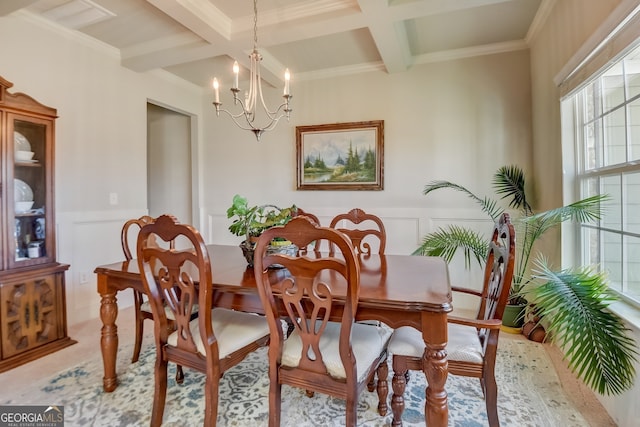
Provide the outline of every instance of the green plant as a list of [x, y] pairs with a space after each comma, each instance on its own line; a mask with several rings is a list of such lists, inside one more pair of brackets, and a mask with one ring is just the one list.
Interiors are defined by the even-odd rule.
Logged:
[[570, 270], [552, 271], [544, 261], [537, 263], [538, 268], [533, 276], [537, 283], [528, 294], [535, 302], [538, 315], [546, 319], [548, 330], [553, 331], [552, 341], [560, 346], [573, 370], [592, 388], [601, 394], [619, 394], [628, 389], [634, 382], [635, 371], [633, 363], [637, 354], [637, 346], [633, 339], [626, 335], [627, 329], [620, 318], [607, 309], [609, 304], [618, 298], [609, 290], [605, 274], [586, 267]]
[[273, 205], [249, 206], [246, 198], [236, 194], [233, 198], [232, 204], [227, 210], [227, 218], [236, 217], [228, 229], [235, 235], [240, 236], [246, 236], [247, 239], [258, 236], [265, 230], [274, 226], [286, 224], [291, 218], [297, 209], [295, 205], [287, 208], [279, 208]]
[[[553, 272], [545, 258], [539, 254], [535, 257], [535, 268], [530, 274], [530, 266], [536, 242], [548, 231], [567, 221], [589, 222], [600, 218], [601, 203], [607, 199], [607, 195], [598, 195], [561, 207], [535, 214], [526, 197], [525, 175], [518, 166], [502, 166], [494, 175], [492, 185], [501, 200], [508, 199], [507, 207], [519, 214], [513, 220], [516, 231], [516, 256], [514, 276], [511, 289], [510, 302], [514, 303], [529, 300], [535, 302], [536, 312], [544, 320], [548, 335], [564, 352], [570, 368], [592, 388], [602, 394], [617, 394], [631, 387], [635, 376], [634, 362], [637, 352], [634, 340], [626, 335], [627, 331], [621, 319], [606, 308], [615, 297], [608, 289], [604, 275], [585, 268]], [[488, 247], [488, 238], [470, 229], [454, 225], [449, 225], [425, 236], [420, 246], [413, 254], [443, 256], [449, 263], [459, 249], [463, 252], [467, 269], [473, 258], [483, 267]], [[434, 181], [425, 186], [424, 195], [445, 188], [462, 192], [474, 200], [494, 222], [505, 209], [494, 199], [487, 197], [479, 197], [464, 187], [448, 181]]]
[[[600, 204], [607, 197], [600, 195], [585, 199], [566, 206], [535, 214], [527, 199], [524, 173], [518, 166], [502, 166], [494, 175], [492, 184], [496, 193], [502, 200], [509, 199], [507, 207], [518, 212], [518, 216], [512, 216], [517, 238], [517, 246], [514, 276], [511, 288], [511, 304], [523, 299], [522, 289], [531, 279], [527, 274], [535, 243], [549, 230], [568, 220], [587, 221], [598, 219], [600, 214]], [[458, 250], [463, 250], [466, 268], [470, 267], [471, 259], [475, 259], [483, 267], [488, 247], [488, 238], [482, 234], [464, 227], [449, 225], [425, 236], [421, 245], [413, 254], [443, 256], [449, 263]], [[495, 222], [506, 208], [490, 197], [479, 197], [464, 187], [448, 181], [434, 181], [425, 186], [423, 194], [427, 195], [436, 190], [446, 188], [462, 192], [478, 203], [483, 211]]]

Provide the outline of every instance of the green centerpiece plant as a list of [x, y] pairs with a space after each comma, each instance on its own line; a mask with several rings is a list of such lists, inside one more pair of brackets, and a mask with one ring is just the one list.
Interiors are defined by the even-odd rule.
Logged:
[[[546, 232], [557, 227], [566, 221], [589, 222], [600, 219], [602, 201], [607, 199], [607, 195], [598, 195], [547, 211], [535, 213], [527, 198], [524, 173], [518, 166], [502, 166], [494, 175], [492, 185], [500, 200], [507, 200], [506, 207], [493, 198], [477, 196], [467, 188], [449, 181], [434, 181], [425, 186], [423, 193], [427, 195], [439, 189], [451, 189], [465, 194], [479, 204], [480, 208], [494, 222], [507, 209], [516, 212], [512, 216], [516, 234], [516, 255], [514, 276], [510, 296], [510, 304], [534, 303], [535, 313], [547, 328], [547, 337], [561, 348], [570, 367], [587, 385], [601, 394], [618, 394], [632, 387], [635, 375], [634, 363], [638, 354], [636, 344], [621, 318], [607, 308], [618, 297], [608, 288], [606, 275], [592, 266], [558, 271], [553, 269], [544, 255], [538, 252], [534, 255], [535, 245]], [[426, 235], [414, 255], [441, 256], [450, 262], [459, 249], [463, 253], [466, 267], [470, 267], [473, 259], [483, 268], [490, 239], [476, 231], [457, 225], [449, 225]]]
[[[297, 213], [297, 208], [295, 205], [285, 208], [280, 208], [274, 205], [267, 204], [256, 206], [249, 206], [246, 198], [237, 194], [233, 198], [232, 204], [227, 210], [227, 218], [233, 218], [233, 222], [229, 227], [231, 233], [238, 236], [245, 237], [245, 239], [240, 245], [249, 266], [253, 266], [253, 249], [258, 238], [265, 230], [274, 226], [284, 225]], [[277, 238], [270, 243], [274, 250], [283, 251], [294, 250], [290, 242]]]

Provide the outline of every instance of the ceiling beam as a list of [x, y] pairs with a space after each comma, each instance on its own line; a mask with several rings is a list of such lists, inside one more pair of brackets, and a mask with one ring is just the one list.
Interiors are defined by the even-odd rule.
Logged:
[[382, 60], [388, 73], [393, 73], [406, 71], [410, 65], [411, 57], [409, 45], [404, 26], [402, 22], [395, 22], [388, 19], [388, 8], [384, 2], [373, 2], [369, 0], [358, 0], [368, 26], [369, 31], [373, 39]]
[[224, 14], [210, 2], [205, 0], [184, 0], [180, 1], [172, 0], [146, 0], [151, 4], [203, 39], [212, 44], [222, 43], [230, 40], [232, 31], [232, 20]]
[[[174, 46], [167, 49], [154, 49], [151, 45], [147, 50], [136, 55], [132, 54], [127, 59], [129, 64], [143, 65], [147, 67], [173, 65], [168, 62], [186, 62], [221, 55], [227, 55], [237, 60], [239, 64], [248, 69], [250, 65], [249, 52], [254, 46], [247, 44], [241, 49], [232, 31], [234, 24], [231, 19], [214, 6], [211, 2], [202, 0], [183, 0], [179, 2], [174, 0], [146, 0], [151, 4], [206, 41], [210, 46], [200, 46], [185, 50], [183, 46]], [[277, 86], [284, 81], [284, 77], [278, 77], [279, 71], [275, 71], [265, 66], [261, 75], [264, 81], [273, 86]], [[275, 61], [268, 62], [273, 66]], [[141, 46], [135, 48], [140, 50]]]

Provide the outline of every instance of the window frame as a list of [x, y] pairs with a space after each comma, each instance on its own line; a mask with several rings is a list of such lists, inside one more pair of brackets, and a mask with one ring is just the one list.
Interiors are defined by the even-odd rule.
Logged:
[[[566, 254], [572, 247], [578, 255], [572, 260], [584, 265], [593, 265], [609, 274], [610, 288], [625, 301], [640, 309], [640, 256], [635, 267], [629, 253], [635, 248], [640, 254], [640, 214], [636, 224], [629, 220], [634, 212], [628, 207], [632, 192], [624, 191], [629, 189], [628, 177], [633, 175], [640, 184], [640, 83], [636, 85], [633, 94], [629, 95], [629, 76], [633, 76], [640, 82], [640, 43], [637, 41], [617, 59], [585, 81], [582, 85], [562, 100], [561, 116], [564, 131], [562, 136], [564, 155], [574, 163], [570, 167], [573, 183], [573, 193], [580, 199], [598, 194], [610, 194], [603, 185], [608, 181], [612, 181], [607, 188], [619, 190], [604, 206], [603, 216], [599, 221], [579, 224], [569, 233], [575, 242], [575, 247], [563, 241], [563, 250]], [[627, 72], [627, 63], [632, 56], [637, 64], [635, 68], [634, 73]], [[635, 119], [637, 123], [632, 123], [632, 110], [635, 106], [638, 110]], [[615, 205], [619, 211], [616, 215], [611, 215], [611, 208]], [[617, 81], [622, 84], [607, 86], [607, 81]], [[619, 101], [605, 104], [617, 96]], [[610, 160], [614, 153], [617, 161]], [[630, 226], [635, 227], [633, 231], [628, 230]], [[617, 68], [622, 73], [614, 73]]]

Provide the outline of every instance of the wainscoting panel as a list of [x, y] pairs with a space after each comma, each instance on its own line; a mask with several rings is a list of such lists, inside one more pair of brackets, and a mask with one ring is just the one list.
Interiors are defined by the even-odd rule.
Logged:
[[[94, 271], [97, 266], [120, 261], [124, 259], [122, 252], [120, 240], [120, 234], [122, 226], [128, 219], [135, 218], [145, 215], [147, 211], [125, 211], [86, 212], [82, 213], [62, 212], [57, 213], [58, 226], [57, 230], [58, 244], [57, 254], [59, 262], [71, 264], [66, 276], [67, 315], [69, 324], [79, 323], [99, 316], [100, 298], [97, 292], [97, 281]], [[122, 308], [133, 305], [133, 297], [131, 292], [118, 293], [118, 305]]]

